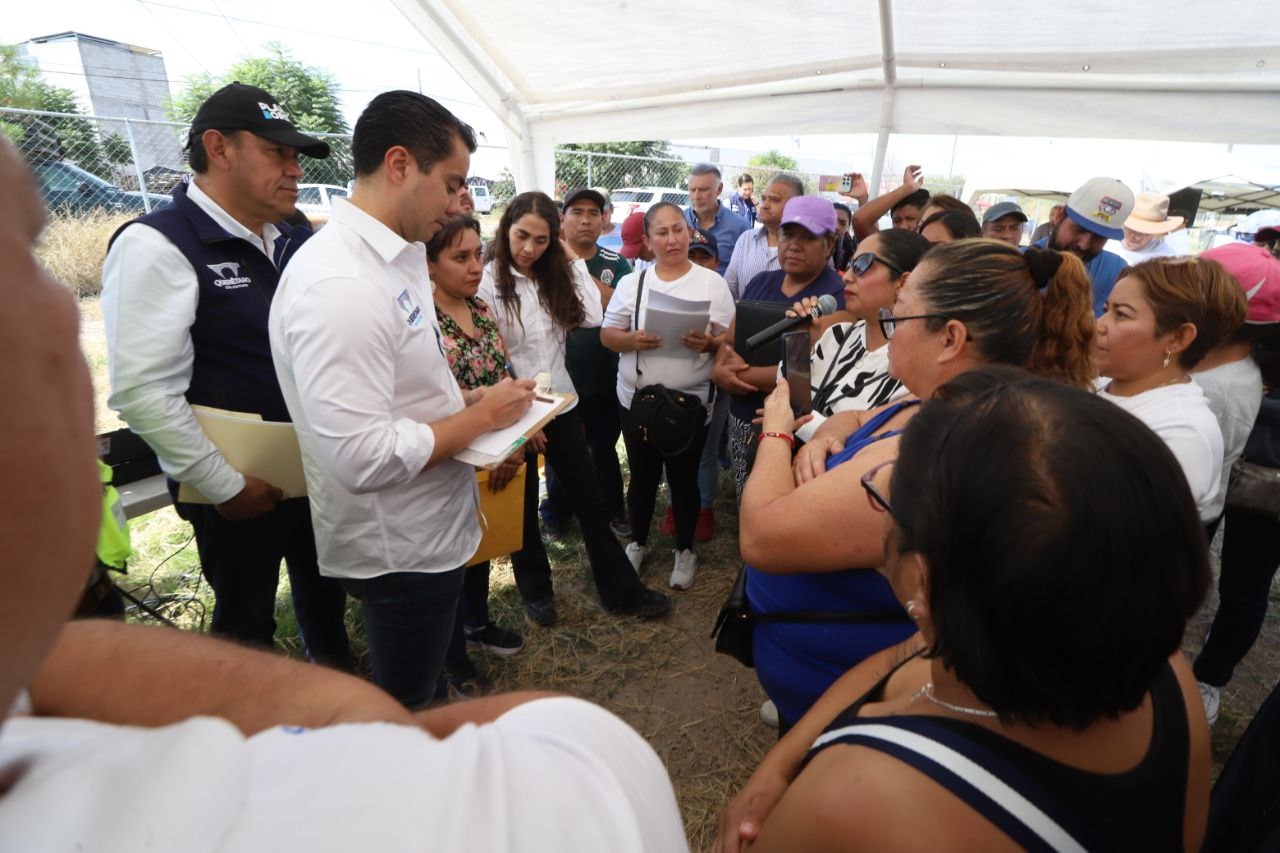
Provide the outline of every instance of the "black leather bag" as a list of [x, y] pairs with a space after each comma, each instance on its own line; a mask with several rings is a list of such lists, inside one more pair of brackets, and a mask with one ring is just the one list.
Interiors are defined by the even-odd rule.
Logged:
[[714, 620], [711, 636], [715, 641], [715, 651], [732, 657], [747, 667], [754, 668], [753, 650], [753, 630], [756, 623], [776, 622], [824, 624], [896, 624], [910, 621], [906, 613], [882, 612], [801, 611], [753, 613], [745, 591], [747, 566], [743, 564], [727, 598]]
[[1231, 471], [1225, 505], [1230, 509], [1247, 512], [1275, 516], [1280, 516], [1280, 470], [1239, 459], [1234, 464]]
[[[637, 350], [637, 389], [634, 393], [627, 425], [628, 430], [643, 443], [665, 457], [675, 456], [687, 451], [695, 440], [701, 425], [707, 420], [707, 408], [701, 399], [693, 394], [670, 389], [661, 384], [641, 386], [642, 372]], [[641, 272], [637, 290], [636, 305], [632, 329], [638, 328], [638, 318], [646, 271]]]

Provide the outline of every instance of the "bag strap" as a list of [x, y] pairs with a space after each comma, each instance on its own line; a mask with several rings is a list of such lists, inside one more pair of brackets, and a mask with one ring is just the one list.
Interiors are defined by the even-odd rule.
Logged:
[[[633, 315], [633, 331], [638, 331], [638, 317], [641, 306], [641, 297], [643, 290], [645, 278], [647, 270], [641, 270], [637, 290], [635, 309]], [[640, 378], [642, 375], [642, 371], [640, 367], [640, 351], [637, 347], [635, 352], [637, 380], [636, 385], [638, 389], [641, 385]]]

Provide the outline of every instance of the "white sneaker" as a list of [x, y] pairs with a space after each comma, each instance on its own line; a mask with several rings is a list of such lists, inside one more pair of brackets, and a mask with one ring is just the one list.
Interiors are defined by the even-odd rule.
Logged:
[[687, 590], [691, 588], [696, 571], [697, 563], [697, 555], [690, 549], [676, 550], [675, 555], [674, 567], [669, 580], [669, 586], [674, 589]]
[[759, 714], [762, 722], [774, 729], [779, 728], [779, 717], [775, 703], [771, 700], [767, 700], [761, 705]]
[[638, 574], [641, 566], [647, 554], [647, 548], [633, 541], [628, 543], [625, 548], [625, 553], [633, 568]]
[[1201, 696], [1205, 712], [1209, 725], [1215, 725], [1219, 715], [1221, 692], [1220, 688], [1202, 682], [1198, 682]]

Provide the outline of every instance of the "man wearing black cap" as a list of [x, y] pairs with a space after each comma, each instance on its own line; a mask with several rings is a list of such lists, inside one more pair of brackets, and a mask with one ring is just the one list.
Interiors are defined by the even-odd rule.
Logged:
[[151, 445], [170, 480], [191, 485], [211, 504], [177, 503], [178, 514], [192, 524], [203, 572], [215, 594], [212, 631], [244, 642], [271, 646], [275, 631], [274, 608], [281, 559], [286, 560], [299, 628], [311, 658], [330, 665], [350, 668], [352, 663], [344, 624], [345, 594], [336, 581], [319, 577], [308, 500], [286, 496], [277, 486], [236, 471], [204, 434], [190, 407], [197, 405], [257, 414], [269, 421], [291, 420], [274, 372], [267, 329], [268, 311], [283, 267], [311, 232], [283, 224], [294, 212], [301, 169], [297, 156], [328, 157], [328, 144], [298, 132], [272, 94], [236, 82], [212, 94], [198, 110], [187, 140], [193, 179], [173, 189], [173, 204], [127, 223], [113, 236], [103, 270], [102, 306], [107, 330], [111, 393], [109, 404], [131, 428]]

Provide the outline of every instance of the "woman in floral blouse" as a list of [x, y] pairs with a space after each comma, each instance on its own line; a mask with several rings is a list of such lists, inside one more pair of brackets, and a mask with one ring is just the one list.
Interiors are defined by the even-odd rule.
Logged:
[[[435, 310], [444, 352], [459, 385], [465, 390], [494, 385], [507, 375], [507, 354], [489, 306], [476, 295], [483, 271], [483, 249], [478, 221], [467, 215], [451, 218], [427, 246], [428, 264], [434, 291]], [[490, 622], [488, 607], [489, 565], [488, 561], [467, 568], [452, 641], [445, 663], [448, 681], [458, 693], [469, 696], [492, 692], [492, 682], [474, 666], [467, 653], [467, 647], [478, 647], [503, 656], [513, 655], [523, 648], [522, 636]], [[505, 487], [519, 469], [519, 463], [504, 464], [490, 474], [490, 488], [497, 491]]]

